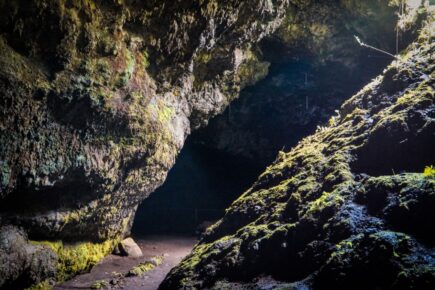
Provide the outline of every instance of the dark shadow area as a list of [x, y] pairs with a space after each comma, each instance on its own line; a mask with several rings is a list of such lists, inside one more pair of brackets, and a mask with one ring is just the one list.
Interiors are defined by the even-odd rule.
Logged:
[[[413, 114], [401, 123], [385, 126], [380, 126], [371, 136], [367, 144], [358, 149], [356, 153], [358, 157], [351, 165], [352, 171], [356, 173], [363, 173], [373, 176], [392, 175], [405, 172], [420, 172], [426, 165], [435, 163], [435, 138], [433, 134], [434, 127], [434, 123], [430, 123], [426, 126], [420, 125], [427, 123], [423, 115]], [[419, 126], [424, 128], [419, 130]], [[412, 158], [407, 157], [412, 155]], [[381, 160], [384, 162], [377, 162]]]
[[132, 231], [135, 235], [162, 234], [172, 233], [179, 234], [194, 233], [198, 226], [205, 221], [209, 222], [218, 220], [224, 215], [224, 209], [228, 206], [252, 184], [263, 169], [251, 160], [209, 148], [193, 141], [195, 134], [187, 140], [185, 145], [178, 157], [175, 165], [169, 173], [166, 182], [138, 207]]
[[[19, 176], [17, 183], [17, 189], [11, 194], [4, 198], [0, 204], [0, 211], [6, 214], [10, 212], [13, 217], [17, 212], [23, 215], [33, 213], [33, 214], [69, 208], [78, 208], [82, 204], [90, 202], [98, 197], [98, 189], [90, 184], [80, 181], [85, 179], [85, 172], [81, 169], [76, 169], [66, 172], [62, 180], [52, 185], [41, 186], [36, 189], [29, 186], [29, 180], [33, 180], [30, 174]], [[50, 183], [50, 178], [47, 176], [47, 182]]]

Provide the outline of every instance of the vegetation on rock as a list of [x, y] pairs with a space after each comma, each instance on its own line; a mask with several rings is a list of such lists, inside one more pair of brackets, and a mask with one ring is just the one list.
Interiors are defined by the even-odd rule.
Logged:
[[73, 0], [69, 1], [46, 0], [16, 1], [0, 1], [0, 65], [0, 90], [2, 95], [0, 105], [0, 194], [2, 201], [0, 205], [2, 223], [23, 226], [33, 239], [73, 241], [89, 240], [99, 242], [128, 234], [137, 205], [163, 182], [190, 130], [206, 123], [209, 118], [219, 113], [238, 93], [243, 86], [253, 83], [267, 72], [267, 67], [251, 51], [251, 46], [276, 28], [284, 16], [286, 1], [276, 1], [270, 6], [266, 0], [246, 1], [154, 1], [143, 3], [128, 1]]
[[435, 282], [435, 254], [433, 250], [434, 241], [428, 229], [434, 227], [435, 185], [433, 179], [428, 178], [420, 171], [426, 164], [435, 162], [434, 147], [434, 70], [435, 64], [431, 56], [434, 51], [434, 19], [430, 16], [417, 40], [375, 80], [343, 104], [338, 114], [327, 127], [318, 129], [315, 134], [304, 139], [289, 152], [280, 152], [277, 159], [259, 178], [254, 185], [228, 208], [224, 217], [208, 230], [191, 254], [172, 270], [162, 285], [161, 289], [231, 288], [250, 289], [261, 286], [263, 277], [270, 277], [269, 285], [289, 289], [302, 288], [327, 289], [371, 289], [376, 287], [392, 289], [429, 289]]
[[423, 175], [428, 178], [435, 178], [435, 170], [434, 166], [426, 166], [424, 170]]
[[106, 242], [100, 243], [83, 242], [70, 245], [66, 245], [60, 241], [50, 242], [52, 241], [30, 241], [31, 244], [36, 245], [43, 245], [48, 247], [57, 255], [58, 259], [57, 266], [56, 281], [64, 281], [72, 277], [78, 273], [82, 273], [89, 270], [104, 257], [111, 253], [118, 242], [117, 240], [107, 240]]
[[164, 256], [155, 256], [150, 259], [135, 266], [125, 273], [120, 273], [114, 272], [112, 273], [113, 279], [107, 280], [99, 280], [94, 282], [90, 287], [92, 289], [105, 289], [110, 288], [114, 286], [121, 285], [123, 284], [126, 277], [132, 277], [137, 276], [141, 277], [158, 266], [163, 262]]
[[131, 269], [126, 275], [127, 276], [141, 276], [158, 266], [162, 263], [163, 259], [163, 257], [158, 256], [153, 258], [149, 260], [151, 261], [147, 261], [136, 266]]

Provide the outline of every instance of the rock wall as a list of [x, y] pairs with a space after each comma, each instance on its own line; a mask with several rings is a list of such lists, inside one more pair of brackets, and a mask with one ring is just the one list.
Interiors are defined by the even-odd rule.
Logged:
[[13, 281], [15, 289], [21, 289], [33, 283], [37, 283], [41, 280], [54, 276], [56, 272], [57, 256], [52, 252], [40, 245], [35, 245], [29, 244], [25, 233], [11, 226], [0, 227], [0, 286], [9, 285]]
[[284, 17], [287, 1], [135, 1], [42, 0], [18, 1], [0, 1], [0, 93], [0, 156], [1, 222], [22, 226], [33, 239], [49, 239], [101, 241], [128, 233], [137, 205], [163, 182], [190, 130], [206, 124], [208, 119], [222, 111], [227, 104], [237, 96], [241, 88], [256, 81], [267, 73], [267, 64], [259, 61], [253, 49], [255, 43], [278, 27]]
[[429, 289], [435, 285], [435, 263], [434, 240], [430, 229], [434, 228], [435, 184], [435, 170], [429, 166], [435, 164], [435, 110], [434, 81], [435, 23], [432, 15], [428, 20], [417, 41], [404, 52], [378, 77], [342, 105], [337, 115], [331, 118], [328, 126], [318, 128], [315, 134], [304, 139], [289, 152], [280, 152], [278, 158], [258, 179], [253, 186], [229, 207], [224, 217], [209, 229], [190, 255], [171, 271], [160, 289], [405, 289]]

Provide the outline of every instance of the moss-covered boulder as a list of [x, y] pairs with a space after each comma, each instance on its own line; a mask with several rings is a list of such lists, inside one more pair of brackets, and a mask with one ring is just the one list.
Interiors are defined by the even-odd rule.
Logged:
[[100, 243], [85, 242], [65, 243], [61, 241], [37, 241], [29, 240], [27, 235], [24, 231], [13, 226], [2, 226], [0, 230], [0, 288], [3, 289], [31, 289], [51, 289], [54, 284], [58, 281], [63, 281], [72, 277], [77, 274], [88, 271], [105, 256], [111, 253], [113, 247], [117, 244], [118, 240], [110, 240]]
[[330, 119], [328, 127], [319, 127], [315, 134], [304, 139], [289, 152], [280, 152], [276, 160], [241, 197], [228, 208], [224, 217], [208, 230], [191, 254], [172, 270], [163, 283], [160, 289], [404, 289], [431, 289], [435, 283], [435, 241], [431, 232], [435, 225], [435, 180], [425, 167], [435, 163], [435, 115], [434, 74], [435, 30], [433, 17], [429, 17], [417, 40], [380, 75], [358, 93], [343, 104], [337, 115]]

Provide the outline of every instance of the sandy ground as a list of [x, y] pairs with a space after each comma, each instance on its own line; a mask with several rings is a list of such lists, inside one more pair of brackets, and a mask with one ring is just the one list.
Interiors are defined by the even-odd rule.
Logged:
[[159, 285], [171, 269], [181, 261], [191, 250], [196, 242], [196, 238], [192, 237], [168, 236], [149, 236], [142, 238], [135, 238], [135, 240], [141, 248], [144, 256], [140, 258], [131, 258], [112, 255], [105, 258], [93, 268], [91, 272], [77, 276], [70, 280], [53, 288], [58, 290], [91, 289], [91, 285], [100, 280], [110, 281], [119, 273], [125, 273], [138, 264], [156, 256], [164, 256], [163, 263], [141, 277], [126, 277], [120, 280], [121, 282], [117, 285], [111, 285], [108, 289], [119, 289], [134, 290], [138, 289], [145, 290], [157, 290]]

